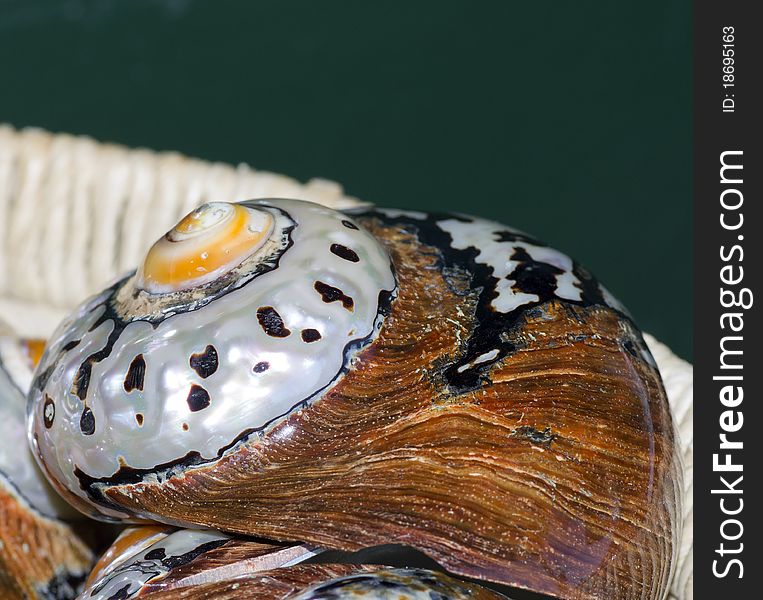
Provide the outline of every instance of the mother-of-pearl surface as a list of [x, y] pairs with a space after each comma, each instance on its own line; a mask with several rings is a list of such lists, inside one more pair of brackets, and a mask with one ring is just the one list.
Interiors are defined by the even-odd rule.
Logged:
[[[107, 600], [118, 597], [123, 600], [143, 595], [149, 583], [153, 590], [162, 589], [165, 578], [175, 569], [193, 561], [199, 556], [233, 539], [224, 533], [205, 529], [172, 529], [156, 532], [151, 528], [141, 527], [128, 527], [115, 542], [109, 550], [119, 547], [121, 541], [136, 537], [137, 541], [130, 543], [87, 583], [87, 588], [79, 598], [83, 600]], [[273, 547], [269, 553], [262, 555], [255, 553], [248, 557], [245, 552], [236, 563], [213, 561], [209, 562], [210, 578], [214, 579], [212, 572], [219, 567], [221, 571], [220, 575], [229, 578], [246, 575], [255, 570], [290, 566], [308, 559], [321, 551], [302, 545]], [[174, 582], [180, 587], [207, 582], [204, 571], [184, 577], [183, 582]], [[141, 538], [144, 529], [150, 529], [149, 533]]]
[[59, 497], [51, 487], [37, 465], [27, 442], [26, 427], [25, 395], [32, 377], [32, 370], [29, 359], [25, 354], [22, 342], [0, 324], [0, 484], [32, 508], [49, 517], [68, 518], [77, 514], [74, 510]]
[[[574, 261], [564, 253], [535, 241], [522, 231], [496, 222], [468, 215], [454, 215], [454, 218], [443, 218], [436, 221], [437, 227], [450, 235], [450, 247], [460, 250], [474, 248], [477, 252], [475, 262], [488, 266], [496, 280], [496, 296], [491, 303], [492, 310], [503, 313], [509, 313], [523, 306], [540, 300], [537, 295], [517, 290], [512, 274], [525, 261], [511, 257], [517, 249], [523, 249], [531, 260], [551, 266], [561, 271], [555, 275], [556, 282], [555, 296], [563, 300], [581, 301], [581, 281], [574, 272]], [[428, 219], [430, 214], [415, 211], [384, 208], [377, 208], [377, 212], [393, 219], [404, 218], [414, 223]], [[599, 282], [598, 287], [606, 304], [626, 315], [629, 311]]]
[[[120, 333], [109, 352], [109, 336], [119, 324], [112, 318], [102, 318], [107, 305], [123, 285], [133, 285], [129, 277], [110, 291], [84, 303], [54, 334], [37, 373], [50, 372], [46, 381], [40, 378], [30, 397], [30, 433], [51, 476], [84, 499], [74, 468], [96, 478], [112, 476], [124, 465], [142, 470], [178, 460], [194, 452], [211, 460], [246, 431], [264, 428], [306, 401], [314, 399], [339, 376], [352, 357], [353, 342], [371, 339], [381, 327], [380, 294], [396, 289], [390, 258], [382, 244], [345, 215], [311, 203], [292, 200], [267, 200], [246, 204], [276, 214], [284, 210], [296, 225], [290, 233], [292, 244], [281, 254], [276, 267], [195, 310], [173, 314], [157, 324], [134, 318]], [[85, 399], [78, 397], [74, 384], [81, 365], [97, 353], [107, 354], [94, 361]], [[213, 373], [201, 375], [191, 364], [192, 356], [202, 354], [212, 345], [218, 363]], [[279, 314], [282, 324], [269, 333], [257, 311], [269, 306]], [[139, 356], [145, 368], [140, 386], [128, 385], [127, 374]], [[340, 291], [352, 303], [323, 296], [316, 288], [317, 281]], [[55, 404], [55, 418], [45, 422], [45, 404], [47, 397]], [[192, 402], [191, 391], [201, 387], [209, 402]], [[83, 411], [95, 422], [92, 432], [83, 429]], [[352, 251], [352, 261], [336, 253], [337, 245]]]
[[[147, 582], [159, 579], [168, 573], [178, 558], [215, 543], [224, 543], [231, 537], [223, 533], [210, 530], [190, 529], [181, 529], [154, 534], [126, 549], [121, 555], [116, 557], [104, 572], [80, 595], [80, 599], [105, 600], [117, 597], [125, 600], [139, 594]], [[132, 532], [131, 528], [125, 531], [122, 535]]]
[[[488, 265], [493, 268], [493, 275], [499, 279], [497, 290], [498, 295], [492, 302], [493, 308], [500, 312], [511, 312], [523, 304], [539, 301], [538, 295], [518, 292], [512, 289], [516, 282], [509, 277], [520, 262], [511, 258], [512, 250], [517, 247], [524, 248], [533, 260], [549, 264], [561, 270], [561, 274], [557, 275], [556, 293], [559, 298], [579, 301], [581, 297], [580, 282], [572, 272], [573, 262], [568, 256], [552, 248], [515, 240], [508, 242], [499, 240], [496, 231], [498, 224], [487, 220], [477, 219], [466, 222], [455, 219], [438, 221], [439, 227], [451, 235], [453, 247], [459, 249], [473, 247], [480, 250], [475, 260]], [[521, 232], [503, 226], [502, 228], [521, 235]]]

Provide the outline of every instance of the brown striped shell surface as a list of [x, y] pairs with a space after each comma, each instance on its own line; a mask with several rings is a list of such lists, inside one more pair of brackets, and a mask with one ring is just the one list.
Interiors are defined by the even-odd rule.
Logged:
[[303, 545], [267, 543], [207, 530], [180, 529], [156, 526], [128, 527], [105, 553], [91, 574], [80, 598], [84, 600], [128, 600], [134, 598], [187, 598], [192, 600], [231, 598], [246, 600], [262, 599], [325, 600], [336, 598], [354, 598], [361, 600], [497, 600], [504, 597], [472, 583], [460, 582], [443, 574], [424, 569], [394, 569], [371, 565], [327, 562], [315, 564], [306, 562], [321, 554], [321, 550]]
[[[472, 217], [376, 209], [339, 213], [297, 201], [269, 200], [245, 203], [248, 209], [269, 211], [276, 225], [261, 257], [248, 257], [219, 280], [148, 293], [132, 275], [83, 305], [56, 333], [37, 373], [29, 406], [32, 441], [50, 478], [80, 508], [103, 518], [159, 521], [347, 550], [393, 543], [417, 548], [454, 574], [524, 588], [563, 598], [649, 599], [666, 597], [676, 547], [681, 481], [674, 431], [660, 375], [638, 329], [625, 309], [587, 271], [564, 254], [504, 225]], [[141, 448], [118, 443], [148, 426], [166, 436]], [[56, 421], [45, 423], [45, 402], [55, 403]], [[280, 368], [274, 381], [256, 378]], [[140, 408], [143, 424], [131, 413]]]

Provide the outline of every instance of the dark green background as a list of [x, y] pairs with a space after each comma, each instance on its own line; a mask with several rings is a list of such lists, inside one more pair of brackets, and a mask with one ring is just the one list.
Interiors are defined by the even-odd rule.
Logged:
[[134, 146], [179, 150], [201, 158], [246, 163], [303, 179], [319, 176], [342, 182], [350, 194], [384, 205], [424, 209], [451, 209], [490, 217], [528, 231], [578, 258], [630, 307], [637, 321], [688, 359], [691, 355], [692, 320], [691, 207], [692, 190], [691, 5], [688, 0], [621, 2], [406, 2], [133, 0], [0, 0], [0, 121], [89, 135]]

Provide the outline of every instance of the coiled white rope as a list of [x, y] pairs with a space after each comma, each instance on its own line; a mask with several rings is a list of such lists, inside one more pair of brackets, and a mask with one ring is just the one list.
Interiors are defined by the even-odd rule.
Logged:
[[[286, 176], [255, 170], [244, 164], [235, 167], [188, 158], [176, 153], [163, 153], [99, 143], [87, 137], [55, 135], [36, 129], [17, 130], [0, 124], [0, 317], [11, 323], [18, 335], [46, 338], [64, 315], [82, 300], [137, 264], [146, 249], [188, 211], [206, 201], [232, 201], [260, 197], [285, 197], [311, 200], [337, 209], [363, 204], [358, 200], [344, 195], [340, 185], [316, 178], [304, 185]], [[668, 348], [647, 335], [647, 341], [661, 370], [680, 436], [685, 472], [683, 534], [670, 597], [674, 600], [692, 600], [693, 512], [692, 496], [693, 478], [693, 398], [691, 365], [673, 355]]]

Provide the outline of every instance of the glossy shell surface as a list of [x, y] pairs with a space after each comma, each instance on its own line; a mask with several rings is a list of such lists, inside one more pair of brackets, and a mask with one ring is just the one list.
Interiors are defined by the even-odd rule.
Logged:
[[[233, 269], [220, 285], [239, 286], [221, 296], [217, 287], [183, 291], [194, 310], [186, 310], [175, 296], [148, 298], [127, 294], [130, 278], [88, 303], [58, 330], [34, 383], [30, 414], [41, 459], [60, 487], [102, 515], [189, 524], [284, 541], [297, 541], [346, 550], [403, 542], [428, 555], [451, 572], [567, 598], [662, 598], [667, 592], [679, 528], [681, 481], [673, 428], [660, 376], [638, 328], [622, 305], [581, 266], [562, 253], [504, 225], [472, 217], [372, 209], [343, 214], [321, 209], [321, 220], [301, 218], [302, 204], [273, 200], [256, 205], [278, 208], [285, 220], [297, 223], [275, 269], [247, 280], [247, 269]], [[268, 388], [267, 402], [247, 403], [261, 358], [259, 345], [222, 376], [222, 357], [233, 363], [233, 348], [248, 347], [236, 332], [258, 331], [257, 309], [267, 303], [280, 314], [272, 331], [291, 334], [255, 338], [273, 347], [309, 327], [323, 332], [324, 321], [299, 321], [312, 310], [289, 311], [279, 303], [314, 301], [327, 318], [354, 319], [345, 298], [368, 305], [356, 342], [314, 355], [333, 367], [309, 385], [300, 379], [307, 340], [283, 354], [291, 373]], [[265, 290], [240, 313], [226, 304], [227, 298], [261, 282], [273, 273], [295, 288], [278, 303]], [[161, 340], [156, 354], [183, 375], [177, 388], [149, 386], [154, 347], [146, 341]], [[143, 394], [122, 392], [134, 360], [141, 353], [146, 363]], [[208, 363], [202, 354], [212, 344], [220, 361], [208, 384], [187, 365]], [[189, 413], [188, 400], [195, 384], [209, 392], [210, 406]], [[64, 406], [61, 422], [45, 427], [45, 398]], [[134, 411], [155, 410], [153, 438], [145, 437]], [[377, 257], [372, 275], [363, 280], [352, 269], [365, 268], [371, 248]], [[232, 422], [211, 410], [215, 400], [233, 410]], [[208, 436], [184, 438], [183, 421]], [[323, 250], [327, 247], [337, 279], [329, 280]], [[287, 260], [308, 239], [314, 241], [299, 260]], [[80, 383], [89, 363], [93, 377], [85, 394]], [[118, 440], [90, 441], [115, 429]], [[334, 290], [314, 287], [319, 276]], [[124, 328], [119, 311], [134, 319]], [[142, 438], [146, 452], [127, 438]], [[152, 338], [166, 326], [173, 334]], [[157, 323], [158, 312], [173, 313]]]
[[314, 554], [302, 546], [278, 547], [196, 531], [181, 530], [165, 533], [165, 537], [157, 540], [155, 531], [144, 533], [130, 528], [114, 545], [127, 538], [146, 536], [146, 543], [132, 544], [141, 547], [129, 557], [119, 556], [101, 573], [96, 573], [81, 596], [80, 600], [127, 600], [138, 597], [159, 600], [163, 598], [197, 600], [327, 600], [352, 598], [358, 600], [500, 600], [507, 597], [474, 584], [459, 581], [444, 574], [424, 569], [396, 569], [372, 565], [303, 563]]
[[29, 354], [27, 342], [13, 335], [11, 331], [0, 324], [0, 440], [0, 474], [15, 493], [36, 510], [49, 517], [70, 517], [74, 514], [71, 509], [52, 488], [40, 470], [28, 446], [26, 427], [26, 393], [31, 382], [33, 369], [33, 357]]
[[47, 469], [64, 487], [85, 498], [77, 473], [96, 478], [112, 475], [122, 468], [149, 469], [187, 457], [211, 460], [243, 436], [263, 431], [285, 415], [310, 402], [343, 374], [355, 352], [373, 338], [381, 325], [384, 298], [396, 289], [389, 256], [382, 245], [343, 215], [313, 204], [297, 201], [276, 201], [244, 205], [268, 216], [274, 222], [269, 251], [225, 287], [212, 286], [158, 297], [142, 291], [133, 275], [86, 303], [55, 332], [40, 368], [31, 417], [33, 433]]
[[77, 514], [53, 490], [38, 467], [27, 443], [25, 415], [25, 397], [40, 342], [20, 339], [0, 323], [0, 598], [7, 600], [43, 598], [68, 599], [76, 596], [92, 562], [92, 552], [69, 524], [60, 520]]
[[178, 529], [166, 527], [142, 526], [126, 529], [109, 548], [91, 573], [81, 598], [92, 600], [127, 600], [138, 596], [143, 597], [153, 592], [168, 591], [210, 582], [237, 578], [257, 571], [287, 566], [314, 556], [313, 550], [301, 545], [281, 546], [234, 538], [219, 532], [208, 530]]

